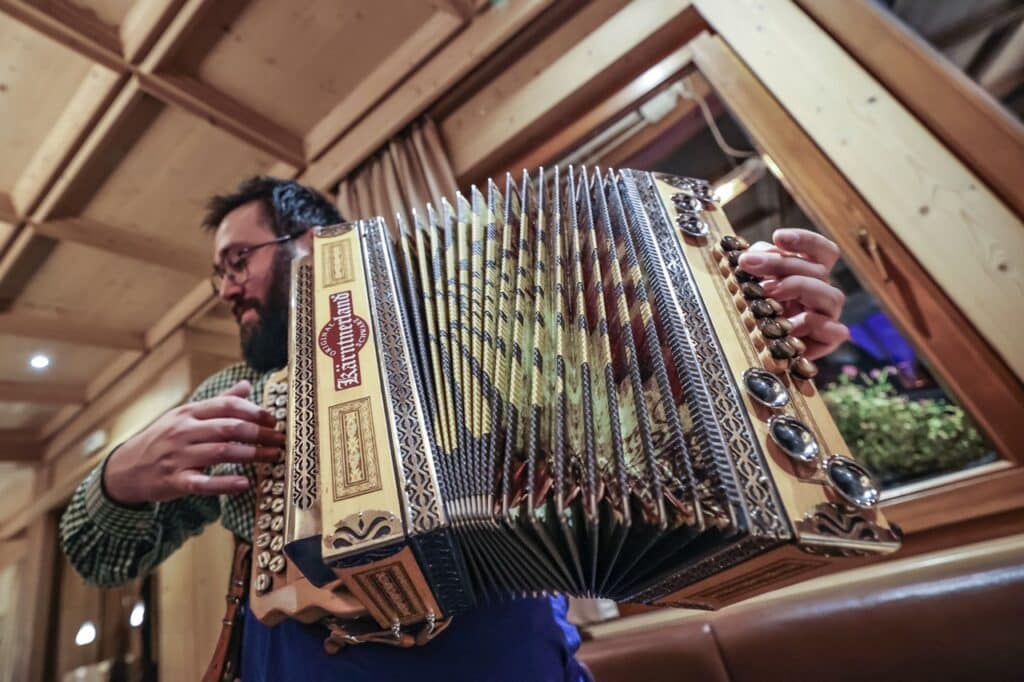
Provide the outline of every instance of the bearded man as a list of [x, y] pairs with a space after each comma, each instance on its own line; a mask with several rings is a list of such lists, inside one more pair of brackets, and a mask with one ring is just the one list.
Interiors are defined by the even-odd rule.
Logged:
[[[211, 198], [203, 227], [214, 232], [213, 283], [217, 295], [229, 304], [239, 327], [243, 361], [208, 377], [185, 405], [171, 410], [116, 448], [78, 487], [60, 525], [62, 547], [73, 566], [87, 581], [102, 586], [118, 585], [150, 571], [188, 539], [217, 519], [239, 539], [251, 540], [254, 516], [254, 464], [276, 460], [285, 441], [272, 416], [258, 406], [268, 374], [286, 365], [290, 269], [292, 259], [310, 253], [313, 227], [341, 222], [343, 218], [325, 197], [295, 182], [257, 176], [243, 182], [234, 193]], [[574, 656], [580, 636], [566, 620], [567, 602], [562, 596], [492, 602], [460, 615], [427, 646], [404, 649], [377, 644], [354, 645], [331, 657], [324, 652], [325, 627], [289, 620], [269, 629], [243, 610], [241, 674], [244, 681], [441, 679], [445, 680], [583, 680], [588, 676]], [[776, 231], [773, 245], [757, 243], [740, 259], [743, 269], [766, 278], [772, 296], [785, 302], [795, 322], [794, 334], [804, 339], [811, 358], [828, 353], [846, 337], [846, 328], [837, 322], [844, 295], [828, 283], [828, 273], [838, 257], [836, 245], [813, 232], [789, 229]]]

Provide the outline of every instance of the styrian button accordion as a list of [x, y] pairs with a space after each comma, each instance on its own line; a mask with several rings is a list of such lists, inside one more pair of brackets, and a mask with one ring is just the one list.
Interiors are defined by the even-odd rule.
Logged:
[[271, 381], [265, 393], [289, 438], [283, 461], [258, 470], [251, 609], [266, 624], [290, 617], [329, 626], [328, 651], [363, 642], [423, 645], [463, 611], [489, 600], [550, 592], [683, 607], [714, 608], [841, 568], [845, 557], [883, 554], [899, 548], [898, 533], [877, 509], [879, 491], [866, 470], [853, 460], [811, 380], [815, 372], [777, 302], [765, 296], [756, 278], [737, 267], [746, 242], [733, 234], [706, 181], [627, 170], [570, 169], [506, 179], [396, 222], [392, 233], [382, 217], [316, 229], [312, 254], [293, 263], [289, 366]]

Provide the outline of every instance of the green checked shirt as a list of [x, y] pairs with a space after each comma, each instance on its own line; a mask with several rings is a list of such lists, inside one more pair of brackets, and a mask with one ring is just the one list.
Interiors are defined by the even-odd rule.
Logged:
[[[63, 551], [80, 575], [89, 582], [103, 587], [121, 584], [150, 571], [192, 536], [219, 517], [227, 530], [248, 541], [251, 537], [255, 507], [253, 487], [240, 494], [229, 496], [189, 496], [167, 501], [129, 508], [112, 501], [103, 490], [102, 479], [104, 461], [91, 472], [77, 488], [61, 520], [60, 537]], [[253, 387], [250, 400], [259, 403], [268, 374], [261, 374], [239, 362], [211, 376], [201, 384], [189, 399], [193, 402], [213, 397], [242, 380], [249, 380]], [[243, 474], [254, 484], [255, 476], [252, 465], [231, 463], [213, 466], [212, 474]]]

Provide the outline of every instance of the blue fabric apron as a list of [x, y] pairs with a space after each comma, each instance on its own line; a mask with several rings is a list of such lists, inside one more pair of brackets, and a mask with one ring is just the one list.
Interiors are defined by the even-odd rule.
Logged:
[[319, 625], [306, 625], [290, 619], [270, 629], [258, 622], [247, 609], [242, 654], [243, 682], [278, 682], [294, 680], [301, 682], [341, 681], [348, 682], [413, 680], [521, 682], [526, 681], [575, 682], [589, 678], [574, 657], [580, 643], [577, 629], [566, 621], [567, 601], [563, 596], [512, 600], [486, 605], [457, 616], [449, 627], [425, 646], [404, 649], [375, 643], [348, 647], [332, 657], [322, 649], [327, 630]]

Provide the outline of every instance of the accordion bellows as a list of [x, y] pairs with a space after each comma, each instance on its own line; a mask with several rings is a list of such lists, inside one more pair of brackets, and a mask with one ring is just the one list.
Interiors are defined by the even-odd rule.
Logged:
[[844, 454], [847, 449], [809, 378], [815, 373], [778, 306], [737, 263], [745, 242], [734, 235], [704, 181], [647, 173], [579, 168], [512, 177], [418, 213], [391, 231], [381, 218], [318, 229], [311, 255], [293, 264], [290, 366], [266, 390], [289, 436], [285, 461], [259, 470], [252, 609], [266, 623], [290, 616], [331, 626], [329, 649], [367, 640], [422, 645], [458, 612], [495, 598], [553, 592], [639, 602], [713, 608], [832, 570], [842, 557], [889, 553], [900, 541], [875, 508], [879, 494], [866, 471]]

